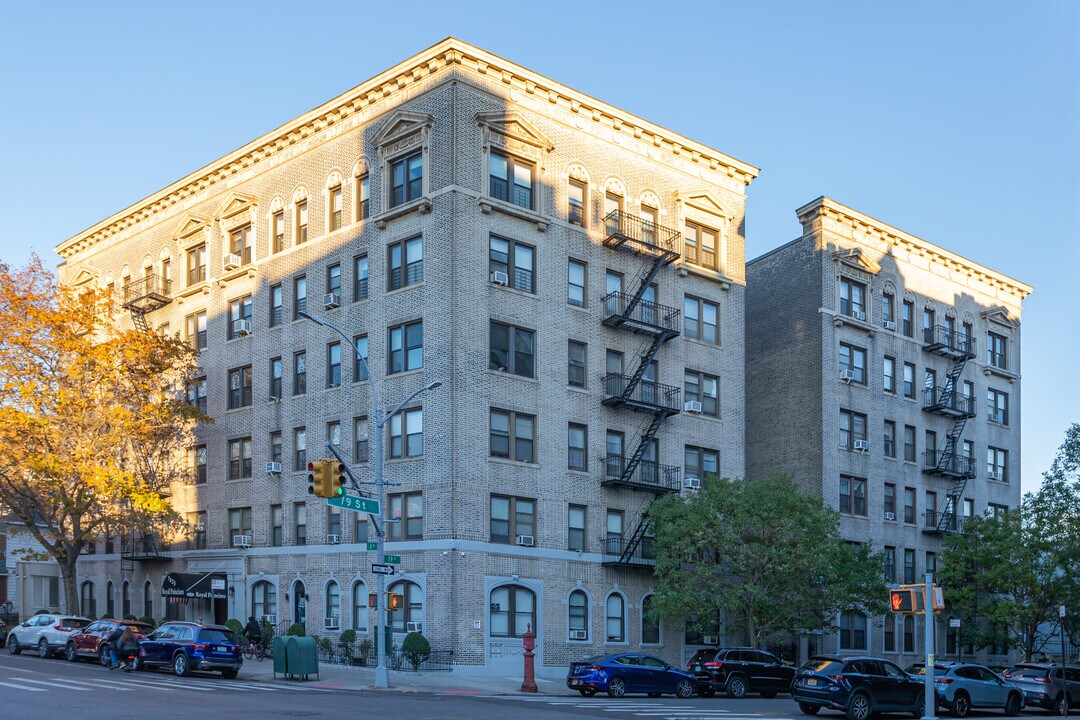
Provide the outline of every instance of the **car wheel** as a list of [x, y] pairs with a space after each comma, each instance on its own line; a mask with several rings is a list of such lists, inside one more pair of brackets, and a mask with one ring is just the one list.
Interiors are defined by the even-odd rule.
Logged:
[[135, 655], [133, 662], [133, 669], [136, 671], [143, 671], [148, 668], [140, 655]]
[[686, 699], [691, 697], [694, 693], [694, 682], [687, 678], [683, 678], [678, 684], [675, 691], [676, 696], [681, 699]]
[[9, 653], [13, 655], [17, 655], [21, 653], [21, 649], [18, 642], [16, 637], [13, 634], [9, 635], [7, 645]]
[[649, 692], [647, 693], [648, 697], [654, 698], [661, 697], [663, 693], [657, 692]]
[[706, 698], [710, 698], [714, 696], [716, 692], [714, 688], [710, 687], [699, 687], [697, 692], [700, 697]]
[[76, 662], [78, 659], [78, 655], [74, 643], [68, 643], [65, 648], [65, 657], [67, 661], [72, 662]]
[[[925, 715], [925, 697], [920, 696], [912, 712], [912, 717], [917, 720]], [[935, 699], [935, 709], [937, 702], [935, 697]]]
[[99, 650], [98, 654], [98, 658], [99, 662], [103, 667], [107, 667], [111, 665], [111, 659], [108, 650], [107, 646], [102, 646]]
[[744, 698], [747, 692], [746, 680], [741, 676], [736, 675], [729, 678], [726, 688], [726, 693], [729, 698], [738, 699]]
[[617, 677], [610, 680], [608, 684], [608, 688], [607, 692], [610, 697], [623, 697], [627, 690], [625, 681], [621, 678]]
[[593, 697], [596, 693], [596, 688], [581, 688], [579, 691], [582, 696], [587, 697]]
[[776, 698], [777, 692], [773, 691], [761, 691], [761, 697], [767, 699], [771, 699]]
[[1055, 699], [1053, 710], [1054, 715], [1062, 716], [1065, 715], [1067, 702], [1064, 693]]
[[846, 712], [847, 720], [868, 720], [872, 712], [872, 708], [870, 698], [863, 693], [855, 693], [849, 700]]
[[182, 677], [190, 674], [190, 664], [187, 655], [181, 651], [175, 656], [173, 666], [175, 675]]
[[227, 670], [222, 670], [222, 677], [228, 679], [235, 679], [238, 674], [238, 669], [229, 669]]
[[1004, 710], [1006, 716], [1013, 717], [1019, 715], [1021, 707], [1021, 697], [1014, 693], [1009, 695]]
[[45, 638], [41, 638], [39, 642], [37, 648], [39, 657], [43, 658], [47, 658], [51, 655], [48, 642]]
[[971, 708], [969, 699], [964, 692], [960, 692], [955, 695], [952, 705], [951, 713], [954, 717], [961, 718], [965, 718], [969, 713]]
[[807, 704], [808, 703], [799, 703], [799, 707], [801, 712], [808, 715], [815, 715], [821, 710], [820, 706]]

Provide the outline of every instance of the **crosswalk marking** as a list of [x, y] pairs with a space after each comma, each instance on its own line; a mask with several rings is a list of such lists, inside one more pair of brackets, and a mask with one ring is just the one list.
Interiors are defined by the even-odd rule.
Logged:
[[[64, 684], [84, 685], [92, 688], [99, 687], [98, 682], [92, 683], [72, 680], [64, 678], [51, 678], [54, 682]], [[132, 691], [134, 688], [119, 686], [115, 689], [122, 691]]]
[[[44, 681], [27, 678], [20, 678], [19, 682], [31, 683], [49, 686], [51, 688], [56, 688], [56, 683], [51, 681]], [[85, 687], [72, 687], [68, 688], [64, 688], [74, 691], [91, 691], [91, 688]]]
[[28, 687], [12, 683], [0, 681], [0, 686], [8, 687], [19, 690], [32, 691], [38, 692], [46, 690], [44, 688]]
[[152, 688], [159, 689], [172, 692], [172, 688], [166, 688], [157, 683], [143, 682], [135, 680], [123, 681], [116, 681], [103, 679], [96, 681], [112, 687], [122, 688], [128, 686], [135, 686], [136, 689]]
[[[705, 703], [699, 704], [695, 701], [664, 704], [659, 699], [649, 700], [627, 699], [600, 697], [594, 699], [566, 697], [556, 698], [489, 695], [489, 697], [522, 702], [539, 703], [566, 709], [600, 710], [606, 713], [614, 713], [655, 720], [759, 720], [763, 714], [759, 713], [744, 713], [721, 708], [711, 708]], [[792, 718], [771, 718], [768, 720], [792, 720]]]

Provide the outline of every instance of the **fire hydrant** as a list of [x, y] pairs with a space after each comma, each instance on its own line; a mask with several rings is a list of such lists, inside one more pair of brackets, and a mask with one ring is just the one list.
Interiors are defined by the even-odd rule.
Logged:
[[527, 625], [527, 629], [523, 636], [523, 641], [524, 679], [521, 688], [522, 692], [536, 693], [538, 690], [534, 677], [534, 660], [535, 636], [531, 629], [531, 623]]

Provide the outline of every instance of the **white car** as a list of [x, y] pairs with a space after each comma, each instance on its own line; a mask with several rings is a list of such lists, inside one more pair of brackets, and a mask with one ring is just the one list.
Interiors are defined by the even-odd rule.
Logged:
[[7, 639], [8, 651], [12, 654], [19, 654], [25, 649], [36, 649], [40, 657], [45, 658], [54, 656], [64, 649], [71, 634], [90, 624], [90, 619], [75, 616], [43, 613], [35, 615], [11, 629]]

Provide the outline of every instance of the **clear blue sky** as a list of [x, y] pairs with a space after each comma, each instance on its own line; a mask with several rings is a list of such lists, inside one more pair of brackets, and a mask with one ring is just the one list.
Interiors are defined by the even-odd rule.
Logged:
[[1080, 421], [1080, 392], [1074, 363], [1080, 358], [1080, 80], [1080, 2], [808, 2], [647, 2], [438, 3], [165, 2], [6, 2], [3, 25], [0, 128], [3, 145], [0, 190], [6, 221], [0, 229], [0, 260], [22, 265], [34, 249], [51, 263], [55, 244], [451, 34], [762, 168], [749, 190], [746, 257], [752, 258], [798, 235], [794, 209], [822, 194], [1034, 286], [1023, 314], [1023, 488], [1036, 488], [1070, 422]]

